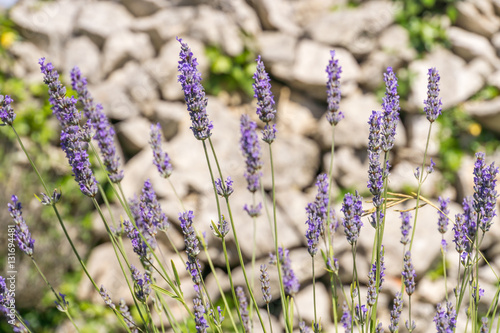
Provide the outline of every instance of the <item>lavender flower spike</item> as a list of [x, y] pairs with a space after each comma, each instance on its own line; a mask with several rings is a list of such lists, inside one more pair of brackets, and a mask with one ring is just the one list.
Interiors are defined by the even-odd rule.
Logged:
[[208, 324], [204, 316], [205, 313], [205, 309], [200, 298], [201, 297], [197, 297], [193, 299], [194, 309], [195, 319], [196, 327], [195, 325], [196, 331], [198, 333], [205, 333], [207, 332]]
[[[281, 263], [281, 267], [283, 274], [283, 279], [284, 291], [288, 295], [294, 296], [299, 290], [300, 286], [298, 279], [293, 270], [291, 266], [291, 261], [289, 257], [289, 250], [285, 248], [279, 247], [278, 250], [278, 257]], [[275, 265], [277, 259], [275, 255], [270, 254], [270, 263]]]
[[241, 135], [240, 142], [240, 148], [245, 158], [246, 168], [244, 175], [247, 181], [247, 188], [250, 192], [254, 193], [260, 189], [260, 178], [262, 174], [260, 170], [263, 164], [261, 160], [261, 149], [256, 131], [257, 125], [255, 122], [251, 121], [249, 115], [242, 115], [240, 119], [240, 131]]
[[132, 333], [138, 333], [137, 327], [135, 323], [127, 305], [126, 304], [125, 300], [122, 298], [119, 303], [119, 309], [122, 316], [128, 328], [130, 329]]
[[8, 203], [9, 212], [15, 224], [14, 237], [18, 245], [19, 249], [32, 258], [33, 255], [34, 247], [35, 240], [32, 238], [25, 220], [22, 215], [22, 207], [21, 203], [15, 195], [14, 195], [11, 197], [12, 203]]
[[412, 227], [410, 221], [412, 217], [410, 212], [406, 211], [407, 212], [401, 212], [401, 221], [402, 219], [401, 232], [402, 236], [400, 241], [403, 245], [407, 245], [410, 240], [409, 239], [409, 234]]
[[393, 308], [391, 311], [391, 316], [389, 330], [392, 333], [397, 332], [399, 327], [399, 322], [401, 313], [403, 308], [403, 304], [402, 295], [400, 292], [397, 292], [394, 301]]
[[72, 88], [78, 92], [79, 100], [83, 105], [83, 111], [85, 115], [90, 122], [92, 127], [95, 132], [94, 138], [97, 142], [100, 149], [104, 164], [109, 175], [110, 180], [115, 183], [119, 183], [124, 178], [123, 170], [120, 169], [120, 159], [117, 155], [114, 139], [115, 135], [115, 132], [107, 117], [103, 112], [103, 108], [101, 104], [96, 104], [87, 87], [87, 81], [85, 77], [82, 77], [81, 71], [78, 67], [74, 67], [71, 72]]
[[326, 86], [327, 88], [327, 96], [328, 108], [326, 118], [331, 125], [335, 126], [344, 118], [344, 114], [339, 110], [339, 106], [341, 97], [340, 84], [340, 75], [342, 72], [342, 68], [338, 64], [338, 59], [335, 59], [335, 50], [330, 51], [331, 57], [328, 64], [326, 68], [327, 77], [328, 77]]
[[449, 198], [445, 199], [439, 196], [438, 200], [440, 207], [440, 211], [438, 211], [439, 218], [438, 219], [438, 231], [442, 234], [446, 233], [448, 225], [448, 219], [446, 215], [450, 213], [448, 206], [450, 200]]
[[324, 231], [327, 218], [328, 200], [328, 190], [329, 184], [327, 175], [323, 173], [317, 176], [316, 186], [319, 188], [314, 202], [307, 204], [306, 210], [308, 218], [306, 222], [308, 229], [306, 232], [306, 237], [308, 240], [308, 251], [311, 256], [313, 256], [317, 253], [320, 236], [324, 235]]
[[382, 116], [379, 111], [374, 111], [373, 110], [368, 122], [370, 126], [369, 135], [368, 152], [369, 162], [368, 179], [368, 184], [367, 186], [373, 196], [373, 203], [375, 207], [380, 207], [383, 201], [381, 197], [383, 185], [383, 172], [380, 160], [380, 143]]
[[161, 131], [161, 127], [159, 123], [155, 125], [151, 125], [150, 140], [149, 142], [153, 152], [153, 158], [154, 156], [153, 162], [157, 168], [161, 176], [166, 179], [171, 175], [173, 169], [168, 154], [163, 151], [161, 145], [162, 140]]
[[231, 177], [228, 177], [224, 185], [221, 179], [219, 178], [215, 180], [215, 187], [218, 195], [219, 195], [226, 198], [230, 196], [233, 192], [234, 190], [232, 186], [233, 184], [233, 180], [232, 182]]
[[266, 304], [268, 304], [272, 301], [272, 296], [270, 286], [269, 275], [267, 271], [267, 266], [264, 264], [260, 266], [261, 275], [260, 276], [261, 288], [263, 296], [263, 300], [264, 300]]
[[204, 89], [201, 83], [201, 74], [197, 68], [198, 63], [187, 43], [184, 43], [181, 38], [177, 38], [177, 39], [181, 45], [180, 60], [178, 63], [178, 82], [180, 82], [183, 90], [187, 107], [192, 123], [191, 129], [196, 139], [200, 140], [204, 140], [210, 137], [213, 127], [212, 123], [209, 119], [206, 109], [207, 105], [207, 100]]
[[412, 263], [411, 255], [410, 251], [407, 251], [404, 256], [404, 265], [402, 274], [404, 282], [405, 288], [406, 293], [410, 296], [412, 295], [415, 290], [415, 281], [416, 275], [415, 270]]
[[13, 100], [10, 96], [6, 95], [5, 96], [1, 95], [0, 96], [0, 118], [5, 126], [6, 125], [12, 126], [14, 120], [16, 116], [10, 104], [14, 101]]
[[476, 153], [476, 160], [474, 168], [474, 186], [473, 205], [474, 211], [479, 215], [479, 228], [485, 232], [489, 230], [491, 226], [493, 217], [496, 216], [496, 200], [498, 196], [496, 189], [496, 177], [499, 170], [495, 167], [494, 162], [488, 166], [485, 162], [485, 153]]
[[437, 310], [436, 314], [433, 319], [435, 323], [437, 332], [442, 333], [454, 332], [456, 324], [456, 312], [451, 302], [450, 303], [440, 304], [437, 305]]
[[236, 286], [236, 293], [240, 312], [242, 321], [242, 325], [245, 333], [250, 333], [251, 331], [250, 325], [250, 321], [248, 309], [248, 302], [242, 287], [238, 286], [237, 288]]
[[387, 73], [384, 73], [384, 80], [386, 84], [386, 93], [382, 105], [383, 110], [382, 127], [382, 148], [384, 152], [387, 152], [393, 148], [394, 144], [397, 124], [399, 117], [399, 96], [397, 93], [397, 79], [391, 67], [387, 67]]
[[439, 85], [440, 76], [436, 68], [430, 68], [428, 71], [428, 85], [427, 98], [424, 102], [425, 106], [423, 111], [426, 113], [426, 117], [431, 123], [434, 122], [441, 113], [442, 109], [441, 107], [442, 103], [440, 98], [438, 97], [440, 92]]
[[357, 241], [361, 227], [363, 224], [361, 221], [361, 216], [363, 211], [362, 206], [362, 202], [361, 198], [356, 190], [355, 195], [348, 193], [344, 196], [343, 204], [341, 210], [344, 213], [345, 217], [343, 220], [344, 231], [347, 237], [348, 242], [352, 245]]
[[274, 119], [276, 114], [274, 97], [271, 91], [271, 87], [270, 80], [268, 73], [266, 72], [264, 64], [261, 59], [261, 56], [258, 56], [257, 60], [257, 67], [256, 71], [253, 76], [255, 83], [252, 85], [254, 90], [254, 96], [257, 100], [257, 113], [261, 121], [265, 122], [267, 124]]

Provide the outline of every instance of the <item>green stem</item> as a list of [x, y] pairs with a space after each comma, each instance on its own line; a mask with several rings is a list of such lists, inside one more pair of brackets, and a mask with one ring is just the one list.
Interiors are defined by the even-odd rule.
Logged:
[[314, 257], [311, 257], [312, 269], [312, 276], [313, 282], [312, 280], [313, 290], [313, 297], [314, 315], [314, 328], [315, 333], [319, 333], [316, 329], [316, 325], [318, 325], [317, 317], [316, 298], [315, 278], [315, 268]]

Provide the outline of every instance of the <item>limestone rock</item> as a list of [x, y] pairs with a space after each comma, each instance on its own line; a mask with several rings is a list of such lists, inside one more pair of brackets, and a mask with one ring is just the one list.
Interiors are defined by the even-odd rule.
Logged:
[[[422, 161], [426, 143], [430, 123], [423, 113], [419, 115], [408, 115], [405, 119], [406, 126], [405, 126], [407, 134], [409, 138], [409, 144], [413, 155], [418, 158], [420, 163]], [[438, 156], [440, 144], [438, 135], [440, 131], [440, 124], [437, 122], [433, 122], [431, 135], [427, 152], [427, 156]]]
[[487, 38], [483, 37], [483, 36], [468, 32], [462, 29], [455, 27], [448, 28], [448, 34], [454, 53], [469, 61], [477, 57], [483, 57], [493, 65], [499, 66], [499, 60], [497, 59], [495, 50], [490, 43]]
[[90, 89], [95, 101], [103, 105], [103, 110], [110, 119], [115, 120], [123, 120], [138, 115], [139, 111], [138, 107], [131, 101], [124, 88], [110, 82], [105, 82], [95, 86], [91, 86]]
[[117, 136], [125, 153], [132, 156], [148, 145], [149, 140], [150, 126], [150, 122], [142, 117], [136, 117], [127, 119], [117, 124], [116, 128]]
[[151, 44], [149, 36], [144, 33], [134, 33], [124, 30], [112, 35], [105, 42], [103, 49], [104, 58], [103, 65], [103, 70], [105, 74], [109, 74], [116, 69], [124, 65], [128, 60], [135, 60], [140, 63], [153, 57], [155, 53], [153, 46]]
[[107, 81], [108, 82], [117, 86], [121, 86], [131, 99], [139, 108], [143, 114], [148, 116], [152, 114], [155, 101], [159, 99], [159, 89], [156, 82], [146, 71], [143, 67], [132, 61], [130, 61], [122, 68], [113, 72], [110, 76]]
[[488, 129], [497, 133], [500, 133], [500, 98], [493, 98], [495, 99], [484, 101], [469, 101], [464, 104], [464, 108], [467, 113], [471, 115], [483, 126]]
[[280, 97], [277, 112], [279, 116], [277, 119], [277, 126], [278, 132], [303, 136], [311, 136], [317, 132], [318, 128], [317, 120], [313, 116], [308, 107], [297, 102], [290, 100], [290, 96], [291, 92], [289, 88], [283, 87], [280, 92]]
[[208, 6], [198, 6], [196, 19], [191, 22], [189, 26], [189, 35], [200, 40], [205, 44], [220, 46], [227, 55], [235, 56], [243, 52], [244, 47], [239, 35], [239, 31], [238, 27], [231, 17], [223, 12], [215, 10]]
[[69, 76], [72, 69], [77, 65], [80, 69], [83, 76], [87, 78], [89, 83], [97, 83], [101, 78], [100, 55], [99, 50], [95, 44], [86, 36], [82, 36], [70, 40], [66, 46], [66, 51], [64, 73]]
[[292, 64], [294, 60], [295, 50], [297, 40], [292, 36], [279, 32], [273, 32], [263, 31], [258, 37], [258, 43], [260, 47], [260, 54], [264, 62], [267, 64], [279, 63], [280, 64]]
[[435, 66], [439, 71], [441, 79], [440, 84], [440, 96], [442, 99], [444, 109], [452, 107], [466, 100], [482, 88], [485, 81], [482, 74], [477, 72], [470, 63], [468, 66], [463, 59], [444, 49], [437, 49], [421, 60], [414, 61], [410, 66], [410, 70], [417, 74], [412, 87], [407, 105], [407, 109], [411, 111], [415, 111], [423, 109], [423, 102], [426, 98], [427, 92], [427, 77], [428, 69]]
[[166, 102], [160, 101], [155, 104], [154, 110], [154, 117], [153, 115], [154, 122], [159, 122], [162, 128], [162, 134], [165, 140], [170, 140], [178, 133], [181, 120], [185, 118], [185, 117], [188, 112], [185, 103], [177, 102]]
[[177, 36], [182, 37], [186, 35], [189, 25], [186, 23], [193, 21], [196, 14], [195, 8], [188, 6], [181, 7], [174, 7], [161, 10], [154, 15], [137, 19], [133, 21], [131, 28], [134, 31], [143, 32], [147, 33], [150, 37], [156, 50], [159, 51], [165, 43], [166, 43]]
[[293, 16], [291, 12], [291, 8], [288, 2], [281, 0], [270, 1], [262, 0], [252, 0], [251, 2], [257, 13], [264, 28], [268, 30], [279, 30], [294, 36], [298, 36], [301, 34], [301, 30], [293, 20], [290, 20]]
[[259, 19], [256, 13], [248, 3], [244, 0], [222, 0], [222, 10], [223, 10], [232, 16], [233, 19], [244, 32], [250, 35], [256, 36], [260, 32], [261, 28], [260, 24]]
[[355, 9], [344, 9], [333, 12], [326, 13], [307, 28], [307, 33], [315, 40], [319, 42], [334, 46], [340, 46], [346, 48], [356, 57], [362, 57], [374, 50], [376, 46], [375, 37], [393, 22], [395, 9], [394, 4], [388, 1], [372, 1], [364, 3]]
[[[313, 302], [313, 288], [312, 284], [307, 286], [299, 292], [295, 298], [295, 301], [300, 305], [301, 311], [301, 315], [302, 319], [308, 323], [313, 322], [315, 318], [315, 314], [314, 312], [316, 307], [318, 321], [321, 317], [322, 324], [325, 324], [327, 323], [330, 316], [332, 303], [329, 289], [328, 291], [324, 284], [318, 283], [316, 285], [316, 297], [315, 299], [316, 303]], [[322, 325], [323, 330], [325, 327]]]
[[100, 48], [106, 39], [119, 31], [127, 29], [132, 23], [133, 17], [125, 8], [117, 3], [105, 1], [103, 2], [92, 2], [83, 6], [76, 23], [76, 27], [77, 31], [89, 36]]
[[16, 77], [23, 77], [26, 81], [40, 83], [40, 68], [37, 60], [41, 58], [45, 54], [38, 47], [33, 44], [29, 42], [18, 41], [13, 43], [9, 49], [9, 51], [13, 56], [16, 60], [13, 67], [11, 69]]
[[[333, 176], [342, 188], [354, 188], [361, 192], [366, 189], [368, 178], [368, 160], [365, 152], [362, 153], [363, 157], [358, 156], [353, 149], [346, 147], [341, 147], [335, 151], [333, 162]], [[324, 160], [325, 169], [328, 171], [331, 153], [325, 155]]]
[[456, 4], [456, 8], [458, 12], [456, 23], [459, 26], [470, 32], [474, 32], [489, 38], [496, 32], [497, 32], [500, 26], [500, 19], [495, 15], [493, 6], [490, 1], [484, 0], [480, 0], [476, 1], [461, 1]]
[[165, 1], [157, 0], [125, 0], [121, 2], [134, 16], [139, 17], [148, 16], [153, 14], [159, 10], [167, 6], [169, 4]]

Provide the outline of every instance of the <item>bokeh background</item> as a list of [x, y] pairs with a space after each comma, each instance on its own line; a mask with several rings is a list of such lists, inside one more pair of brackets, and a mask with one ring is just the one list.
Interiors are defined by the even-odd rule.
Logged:
[[[17, 115], [15, 126], [50, 186], [62, 189], [61, 211], [81, 254], [87, 259], [89, 269], [117, 300], [128, 292], [113, 265], [113, 253], [103, 227], [90, 202], [78, 190], [59, 144], [59, 128], [47, 102], [47, 94], [37, 62], [43, 56], [59, 70], [70, 94], [69, 70], [78, 65], [90, 83], [90, 90], [115, 126], [119, 153], [125, 170], [123, 186], [128, 197], [139, 193], [142, 183], [150, 177], [172, 224], [172, 237], [182, 249], [182, 239], [175, 223], [179, 209], [167, 185], [156, 173], [148, 144], [150, 124], [159, 122], [163, 126], [164, 144], [175, 168], [172, 180], [189, 208], [194, 210], [201, 230], [209, 230], [209, 221], [217, 216], [210, 197], [211, 186], [200, 146], [192, 136], [180, 86], [176, 81], [179, 46], [176, 35], [187, 41], [198, 59], [209, 101], [208, 112], [214, 123], [213, 139], [225, 173], [235, 179], [235, 205], [240, 234], [251, 235], [250, 221], [240, 208], [250, 200], [243, 177], [244, 162], [237, 145], [239, 137], [238, 118], [244, 112], [256, 119], [252, 88], [256, 57], [260, 54], [272, 79], [277, 108], [278, 141], [273, 144], [276, 154], [278, 210], [284, 245], [289, 247], [303, 287], [297, 297], [303, 318], [312, 320], [310, 275], [305, 237], [305, 206], [314, 196], [315, 176], [329, 169], [331, 128], [324, 118], [326, 107], [325, 70], [332, 48], [336, 53], [343, 68], [341, 109], [346, 116], [336, 129], [334, 169], [334, 194], [338, 203], [346, 192], [358, 189], [366, 198], [368, 117], [372, 110], [379, 110], [384, 92], [383, 72], [391, 65], [398, 75], [401, 100], [401, 120], [392, 157], [390, 189], [408, 194], [417, 187], [412, 171], [422, 163], [428, 123], [422, 112], [427, 86], [427, 69], [434, 66], [440, 71], [443, 114], [434, 126], [428, 152], [439, 168], [425, 183], [422, 194], [435, 201], [440, 194], [452, 199], [452, 215], [459, 211], [463, 198], [472, 194], [473, 153], [485, 150], [489, 161], [500, 161], [500, 0], [396, 0], [392, 1], [330, 0], [202, 0], [28, 1], [0, 1], [0, 94], [13, 96]], [[0, 128], [0, 231], [3, 236], [10, 221], [6, 204], [14, 192], [24, 202], [24, 213], [35, 241], [35, 255], [51, 282], [66, 295], [77, 310], [76, 318], [86, 332], [112, 332], [117, 327], [111, 313], [85, 280], [51, 210], [43, 208], [33, 196], [42, 189], [9, 128]], [[437, 214], [427, 206], [422, 211], [414, 254], [418, 278], [416, 316], [418, 332], [431, 329], [434, 306], [443, 299]], [[72, 332], [70, 327], [53, 305], [52, 296], [32, 268], [28, 259], [18, 254], [17, 305], [36, 332]], [[380, 300], [387, 310], [398, 287], [400, 254], [397, 212], [389, 216], [388, 238], [396, 244], [387, 244], [388, 285]], [[497, 270], [500, 266], [500, 245], [493, 240], [500, 236], [499, 219], [484, 243], [485, 256]], [[332, 329], [326, 277], [322, 271], [319, 276], [323, 326]], [[366, 222], [359, 253], [366, 256], [361, 273], [365, 284], [371, 245], [371, 229]], [[266, 222], [261, 221], [257, 260], [264, 264], [270, 251]], [[345, 283], [350, 280], [348, 244], [340, 235], [336, 252], [345, 267]], [[490, 286], [483, 301], [485, 310], [493, 296], [497, 282], [486, 265], [480, 275]], [[209, 242], [222, 276], [224, 267], [215, 239]], [[0, 267], [5, 267], [6, 237], [0, 237]], [[103, 172], [96, 168], [95, 172], [113, 202], [113, 193], [105, 184]], [[247, 260], [251, 257], [252, 245], [248, 242], [242, 250]], [[382, 323], [388, 324], [388, 311], [381, 311]], [[269, 173], [264, 178], [265, 189], [271, 189]], [[278, 328], [281, 320], [277, 315], [272, 324]], [[457, 265], [450, 260], [450, 276]], [[173, 252], [165, 243], [166, 257]], [[124, 213], [114, 206], [116, 217]], [[0, 331], [10, 330], [3, 322]]]

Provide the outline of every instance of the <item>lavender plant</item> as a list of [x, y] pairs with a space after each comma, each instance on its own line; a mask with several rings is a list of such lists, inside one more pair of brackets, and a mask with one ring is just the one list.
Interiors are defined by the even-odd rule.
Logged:
[[[79, 189], [93, 204], [104, 225], [130, 295], [131, 303], [115, 302], [105, 286], [98, 287], [77, 250], [57, 209], [57, 204], [65, 198], [56, 190], [52, 194], [15, 130], [14, 101], [8, 96], [0, 96], [0, 118], [7, 129], [13, 131], [43, 187], [40, 203], [51, 207], [85, 274], [109, 311], [115, 315], [122, 330], [129, 332], [221, 332], [273, 332], [273, 316], [281, 312], [285, 332], [327, 332], [327, 318], [319, 318], [317, 312], [315, 256], [321, 253], [330, 284], [333, 324], [336, 333], [341, 325], [345, 332], [383, 332], [384, 323], [391, 333], [401, 331], [402, 321], [410, 332], [417, 330], [415, 314], [412, 310], [412, 296], [418, 292], [418, 280], [412, 258], [417, 250], [414, 246], [419, 208], [426, 204], [436, 209], [438, 230], [441, 235], [442, 263], [444, 270], [444, 299], [437, 306], [434, 321], [437, 332], [457, 332], [458, 320], [463, 316], [473, 332], [491, 332], [500, 293], [499, 287], [486, 315], [480, 311], [480, 302], [485, 293], [480, 284], [479, 264], [488, 260], [480, 249], [496, 215], [498, 169], [494, 163], [487, 164], [485, 153], [477, 153], [474, 168], [474, 196], [463, 201], [463, 212], [451, 219], [448, 199], [439, 198], [436, 204], [421, 194], [422, 185], [434, 169], [435, 163], [426, 159], [432, 125], [442, 112], [439, 94], [439, 72], [434, 68], [429, 69], [428, 93], [423, 109], [429, 122], [429, 130], [422, 163], [416, 170], [417, 190], [412, 195], [389, 192], [391, 162], [400, 110], [397, 76], [390, 66], [384, 76], [386, 90], [381, 111], [373, 111], [368, 121], [368, 188], [372, 200], [364, 200], [358, 191], [336, 198], [332, 196], [332, 186], [335, 130], [344, 116], [341, 107], [340, 75], [342, 70], [333, 50], [327, 68], [327, 109], [325, 117], [332, 129], [331, 159], [328, 173], [321, 173], [316, 177], [317, 195], [307, 206], [303, 221], [308, 253], [311, 259], [313, 318], [303, 319], [297, 301], [302, 283], [303, 269], [297, 270], [290, 251], [280, 243], [272, 143], [278, 140], [275, 122], [278, 116], [270, 81], [262, 57], [258, 56], [253, 88], [257, 104], [256, 115], [263, 123], [262, 140], [268, 144], [272, 188], [265, 189], [262, 180], [264, 163], [257, 133], [257, 125], [249, 115], [241, 115], [239, 144], [244, 158], [244, 176], [253, 201], [240, 208], [248, 213], [253, 223], [253, 247], [256, 248], [256, 237], [272, 237], [274, 251], [269, 254], [272, 266], [260, 265], [260, 273], [255, 272], [256, 252], [252, 253], [250, 275], [241, 248], [237, 223], [231, 201], [238, 194], [237, 175], [225, 176], [211, 138], [222, 133], [215, 131], [207, 112], [207, 100], [196, 58], [186, 42], [178, 38], [180, 45], [178, 79], [184, 95], [194, 137], [202, 145], [210, 178], [205, 184], [212, 186], [218, 221], [209, 223], [218, 243], [209, 247], [207, 236], [199, 232], [201, 223], [207, 223], [193, 210], [184, 208], [185, 204], [170, 180], [176, 177], [170, 156], [163, 150], [160, 124], [152, 125], [149, 140], [153, 154], [153, 163], [181, 204], [177, 225], [185, 242], [179, 249], [170, 237], [170, 223], [157, 195], [150, 180], [145, 181], [139, 196], [131, 199], [125, 197], [121, 184], [124, 177], [114, 143], [114, 130], [101, 105], [95, 102], [79, 69], [75, 67], [71, 73], [72, 85], [79, 99], [69, 96], [53, 65], [42, 58], [39, 62], [53, 112], [61, 127], [60, 143]], [[387, 285], [384, 238], [387, 217], [395, 212], [401, 215], [401, 238], [394, 243], [402, 243], [401, 291], [394, 294], [389, 324], [380, 322], [380, 296]], [[64, 313], [78, 332], [80, 324], [73, 319], [74, 310], [66, 299], [66, 295], [56, 292], [36, 262], [35, 242], [27, 221], [23, 218], [19, 198], [14, 195], [8, 209], [14, 224], [12, 232], [16, 247], [31, 259], [36, 269], [53, 294], [56, 308]], [[4, 278], [0, 276], [0, 309], [16, 332], [33, 332], [16, 308]], [[447, 244], [444, 237], [451, 221], [454, 246], [457, 252], [457, 280], [453, 295], [448, 293], [447, 262]], [[350, 281], [343, 280], [340, 273], [345, 269], [335, 257], [336, 235], [343, 232], [352, 252], [352, 272]], [[272, 201], [271, 235], [260, 235], [258, 226], [263, 206], [268, 210], [266, 189]], [[365, 296], [361, 293], [363, 282], [358, 273], [361, 269], [360, 253], [371, 248]], [[179, 267], [162, 252], [159, 237], [164, 233], [183, 266]], [[120, 219], [111, 218], [113, 227], [101, 209], [103, 202], [109, 210], [109, 199], [117, 201], [122, 209]], [[373, 244], [360, 246], [363, 218], [375, 229]], [[235, 287], [230, 253], [238, 258], [241, 286]], [[141, 266], [134, 266], [125, 250], [124, 241], [131, 243]], [[233, 302], [232, 308], [220, 279], [220, 268], [224, 268]], [[212, 257], [220, 241], [223, 264], [214, 265]], [[338, 217], [332, 207], [335, 199], [342, 199], [342, 218]], [[208, 287], [208, 276], [213, 277], [218, 288], [217, 296]], [[106, 178], [97, 180], [95, 173], [97, 166], [106, 171]], [[187, 270], [191, 282], [182, 280], [178, 271]], [[112, 190], [113, 198], [101, 187], [105, 184]], [[100, 149], [100, 157], [92, 145], [93, 138]], [[253, 283], [257, 273], [261, 284]], [[363, 200], [374, 205], [368, 209]], [[82, 105], [83, 113], [78, 110], [78, 102]], [[401, 206], [410, 203], [410, 208]]]

